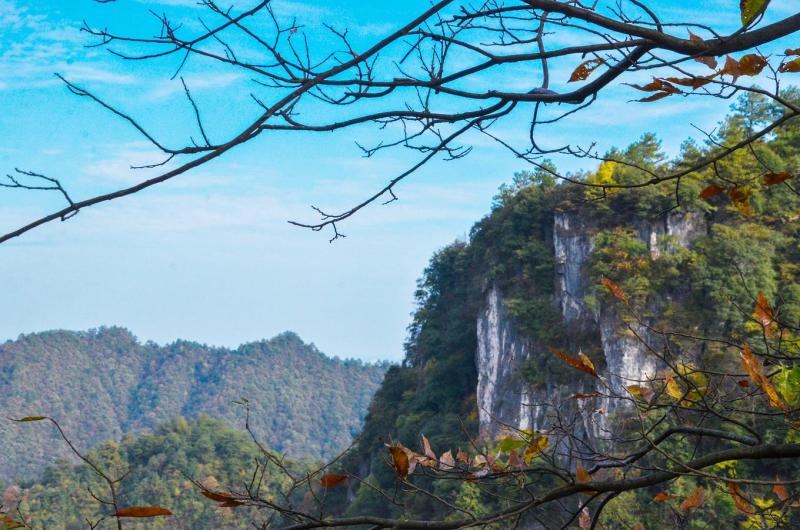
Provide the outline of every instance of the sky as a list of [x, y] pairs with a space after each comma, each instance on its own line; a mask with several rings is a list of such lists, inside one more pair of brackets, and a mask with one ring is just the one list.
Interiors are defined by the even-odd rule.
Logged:
[[[396, 189], [400, 200], [388, 206], [371, 206], [340, 227], [348, 237], [329, 244], [330, 235], [292, 227], [286, 220], [315, 221], [312, 205], [334, 210], [351, 206], [416, 161], [419, 154], [395, 149], [364, 159], [356, 143], [376, 140], [376, 129], [363, 127], [334, 134], [269, 133], [197, 170], [133, 196], [88, 209], [66, 222], [53, 223], [0, 246], [0, 341], [46, 329], [87, 329], [105, 325], [124, 325], [141, 339], [165, 343], [179, 338], [227, 347], [293, 330], [327, 354], [369, 360], [399, 360], [414, 302], [415, 283], [433, 252], [456, 239], [466, 238], [472, 224], [488, 213], [497, 188], [526, 166], [487, 138], [475, 134], [467, 138], [474, 149], [465, 160], [430, 162]], [[59, 178], [76, 200], [127, 186], [153, 175], [146, 170], [132, 171], [129, 167], [159, 161], [157, 153], [126, 123], [83, 98], [72, 96], [52, 74], [58, 73], [120, 106], [173, 146], [198, 133], [179, 81], [171, 79], [177, 65], [174, 59], [156, 62], [121, 61], [102, 49], [83, 46], [94, 41], [79, 31], [82, 21], [128, 34], [151, 35], [159, 30], [149, 10], [168, 13], [192, 31], [202, 10], [191, 0], [123, 0], [103, 5], [87, 0], [0, 0], [0, 175], [21, 168]], [[669, 98], [651, 106], [627, 102], [641, 95], [617, 83], [589, 110], [548, 130], [542, 139], [550, 144], [599, 142], [601, 149], [633, 142], [645, 131], [657, 132], [668, 155], [676, 154], [684, 138], [699, 135], [693, 125], [710, 131], [725, 114], [729, 101]], [[426, 8], [426, 1], [274, 0], [275, 11], [283, 21], [295, 16], [313, 41], [326, 46], [323, 22], [349, 28], [356, 47], [363, 49]], [[261, 93], [247, 74], [191, 60], [182, 72], [200, 108], [212, 140], [227, 138], [258, 112], [248, 93]], [[0, 231], [5, 232], [63, 205], [57, 194], [0, 188]], [[736, 27], [739, 2], [722, 0], [694, 4], [673, 0], [656, 4], [661, 15], [677, 18], [688, 13], [696, 20], [723, 29]], [[527, 113], [523, 112], [498, 125], [496, 133], [508, 141], [524, 137]], [[774, 1], [769, 12], [773, 18], [800, 10], [800, 0]], [[501, 72], [478, 83], [516, 85], [529, 82]], [[592, 169], [592, 164], [571, 160], [556, 160], [563, 170]], [[555, 65], [552, 78], [566, 80], [573, 65]], [[574, 34], [554, 34], [552, 43], [570, 42]], [[308, 113], [328, 112], [311, 106]]]

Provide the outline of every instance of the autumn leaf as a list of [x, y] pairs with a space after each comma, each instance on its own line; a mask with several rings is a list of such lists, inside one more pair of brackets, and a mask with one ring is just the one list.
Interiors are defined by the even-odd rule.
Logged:
[[591, 517], [588, 510], [588, 507], [582, 507], [579, 517], [579, 526], [581, 530], [591, 530]]
[[686, 513], [693, 509], [697, 508], [702, 506], [704, 502], [704, 488], [701, 486], [699, 486], [693, 490], [693, 492], [680, 504], [680, 510]]
[[520, 469], [524, 466], [524, 462], [516, 451], [511, 451], [509, 454], [509, 458], [508, 463], [509, 467]]
[[611, 294], [624, 303], [627, 304], [628, 300], [627, 296], [624, 292], [616, 283], [611, 280], [607, 278], [601, 278], [600, 283], [608, 289], [611, 293]]
[[712, 184], [703, 189], [698, 196], [701, 199], [707, 199], [721, 193], [725, 191], [725, 188]]
[[652, 399], [654, 393], [651, 389], [645, 386], [641, 385], [631, 385], [627, 387], [628, 391], [635, 397], [643, 399], [649, 403]]
[[586, 355], [580, 350], [579, 349], [578, 356], [579, 358], [582, 363], [587, 367], [596, 375], [596, 370], [594, 365], [590, 358]]
[[545, 435], [540, 435], [533, 438], [529, 444], [523, 455], [524, 462], [529, 465], [534, 458], [542, 453], [549, 445], [549, 438]]
[[437, 460], [437, 456], [431, 447], [429, 440], [422, 433], [421, 438], [423, 446], [423, 454], [429, 458], [433, 459], [434, 461]]
[[236, 499], [232, 496], [230, 494], [215, 492], [209, 490], [201, 489], [201, 494], [206, 497], [219, 503], [221, 507], [233, 508], [238, 506], [242, 506], [244, 503]]
[[800, 72], [800, 58], [796, 58], [791, 61], [783, 63], [779, 66], [778, 71], [784, 73], [793, 73]]
[[591, 480], [591, 476], [589, 474], [581, 464], [578, 464], [576, 471], [576, 482], [588, 482]]
[[734, 206], [738, 211], [744, 215], [749, 216], [753, 213], [750, 204], [750, 198], [752, 191], [749, 187], [736, 187], [728, 190], [728, 195]]
[[772, 383], [764, 374], [761, 362], [755, 357], [747, 343], [745, 343], [741, 353], [741, 357], [744, 367], [752, 379], [764, 392], [767, 396], [771, 405], [776, 408], [785, 411], [789, 409], [783, 401]]
[[116, 517], [143, 518], [146, 518], [162, 516], [168, 516], [173, 515], [171, 511], [165, 508], [157, 506], [137, 506], [133, 507], [130, 507], [119, 509], [116, 513], [112, 514]]
[[660, 492], [654, 496], [652, 500], [655, 502], [664, 502], [675, 497], [674, 496], [665, 492]]
[[338, 486], [344, 483], [348, 479], [347, 475], [331, 473], [323, 475], [320, 479], [320, 484], [325, 488], [330, 488]]
[[[711, 69], [716, 69], [717, 65], [717, 61], [715, 57], [707, 56], [702, 57], [696, 57], [695, 60]], [[688, 30], [690, 41], [695, 42], [704, 42], [704, 40], [700, 37], [689, 30]]]
[[746, 26], [752, 22], [758, 15], [764, 11], [769, 3], [769, 0], [740, 0], [740, 7], [741, 21], [743, 26]]
[[753, 76], [758, 74], [768, 65], [766, 58], [765, 58], [759, 54], [748, 54], [739, 59], [738, 66], [739, 75], [748, 76]]
[[661, 91], [663, 92], [658, 92], [650, 96], [636, 100], [636, 102], [653, 102], [662, 99], [671, 95], [675, 93], [670, 91]]
[[741, 75], [738, 61], [730, 56], [726, 56], [726, 60], [723, 68], [719, 70], [719, 75], [727, 75], [731, 76], [735, 79]]
[[605, 63], [605, 59], [597, 58], [595, 59], [587, 60], [578, 66], [572, 73], [568, 82], [574, 82], [587, 79], [589, 76], [596, 68]]
[[445, 470], [449, 470], [455, 468], [455, 460], [452, 454], [452, 451], [448, 450], [447, 452], [443, 453], [439, 461], [440, 465], [440, 469]]
[[766, 336], [769, 337], [772, 332], [772, 325], [774, 322], [774, 314], [764, 293], [761, 291], [758, 295], [753, 315], [762, 327]]
[[662, 91], [677, 93], [681, 91], [675, 87], [666, 80], [658, 78], [654, 78], [651, 82], [645, 85], [625, 83], [632, 87], [642, 91], [647, 91], [649, 92]]
[[786, 49], [784, 53], [785, 55], [789, 56], [796, 55], [800, 55], [800, 48], [797, 48], [793, 49]]
[[392, 461], [391, 462], [391, 466], [395, 471], [398, 476], [402, 479], [405, 479], [409, 473], [409, 458], [403, 447], [399, 445], [391, 445], [389, 449]]
[[[782, 484], [774, 484], [772, 490], [781, 502], [785, 503], [792, 499], [792, 495], [791, 495], [786, 487]], [[796, 501], [789, 504], [789, 506], [795, 508], [800, 507], [800, 501]]]
[[728, 482], [727, 485], [728, 491], [733, 500], [736, 507], [739, 511], [745, 514], [753, 514], [754, 512], [753, 506], [742, 496], [740, 488], [738, 484], [734, 482]]
[[684, 392], [670, 373], [665, 378], [665, 390], [669, 396], [676, 400], [682, 400], [684, 396]]
[[698, 77], [679, 78], [675, 77], [671, 77], [665, 78], [665, 81], [682, 86], [690, 87], [693, 89], [697, 89], [708, 84], [713, 80], [713, 76], [704, 77], [702, 76], [696, 76]]
[[570, 396], [570, 399], [589, 399], [597, 397], [601, 397], [599, 393], [577, 393]]
[[744, 379], [737, 381], [737, 385], [743, 388], [745, 388], [749, 387], [749, 381], [745, 379]]
[[783, 182], [792, 179], [793, 175], [790, 173], [785, 171], [778, 173], [768, 173], [763, 176], [764, 185], [768, 186], [772, 186]]
[[[546, 347], [549, 351], [569, 365], [593, 376], [594, 377], [598, 377], [597, 373], [591, 361], [588, 361], [588, 364], [581, 358], [571, 356], [557, 349], [547, 346]], [[584, 354], [583, 357], [587, 357]]]
[[638, 522], [632, 527], [632, 530], [645, 530], [645, 528], [642, 523]]
[[456, 459], [457, 461], [466, 465], [469, 465], [469, 457], [467, 453], [459, 449], [456, 455]]

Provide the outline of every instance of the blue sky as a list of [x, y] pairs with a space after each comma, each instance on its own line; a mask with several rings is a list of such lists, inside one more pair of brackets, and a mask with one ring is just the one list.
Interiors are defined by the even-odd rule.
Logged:
[[[82, 329], [104, 325], [125, 325], [142, 339], [166, 343], [179, 337], [227, 347], [293, 330], [328, 354], [366, 359], [400, 359], [417, 279], [433, 251], [468, 232], [470, 225], [488, 212], [496, 188], [525, 166], [485, 138], [473, 135], [474, 152], [464, 161], [430, 163], [397, 189], [400, 201], [389, 206], [369, 208], [341, 227], [347, 238], [328, 245], [328, 235], [290, 227], [288, 219], [313, 220], [310, 204], [336, 209], [351, 205], [416, 160], [414, 154], [392, 150], [370, 159], [362, 158], [354, 142], [375, 139], [375, 130], [362, 128], [339, 134], [269, 134], [194, 172], [135, 196], [81, 212], [68, 222], [52, 224], [0, 247], [0, 315], [0, 339], [14, 339], [18, 334], [55, 328]], [[87, 0], [0, 0], [0, 132], [0, 172], [20, 167], [60, 178], [77, 199], [131, 184], [149, 175], [128, 166], [158, 160], [151, 148], [124, 123], [86, 101], [69, 95], [53, 76], [55, 71], [116, 103], [168, 141], [180, 142], [197, 132], [179, 82], [170, 80], [176, 62], [124, 63], [100, 49], [83, 48], [88, 39], [78, 31], [82, 20], [122, 32], [150, 35], [158, 29], [146, 10], [165, 11], [192, 23], [198, 12], [191, 0], [123, 0], [103, 6]], [[622, 85], [613, 87], [591, 110], [546, 132], [549, 143], [599, 140], [601, 147], [625, 145], [647, 131], [657, 131], [667, 152], [674, 154], [683, 140], [694, 133], [690, 123], [710, 129], [724, 114], [728, 103], [704, 99], [670, 99], [648, 106], [625, 102], [638, 96]], [[296, 16], [318, 40], [323, 20], [351, 28], [356, 45], [365, 46], [424, 9], [425, 1], [275, 1], [276, 13]], [[205, 115], [212, 140], [225, 138], [250, 119], [256, 110], [247, 95], [255, 86], [242, 74], [191, 61], [183, 73]], [[5, 231], [61, 205], [56, 195], [0, 189], [0, 230]], [[705, 1], [697, 20], [724, 30], [736, 26], [738, 1]], [[523, 137], [526, 117], [524, 113], [500, 124], [497, 133], [508, 139]], [[657, 6], [666, 17], [697, 11], [697, 3], [670, 1]], [[799, 10], [799, 1], [772, 2], [771, 17]], [[556, 66], [554, 78], [568, 78], [570, 65]], [[516, 78], [484, 78], [485, 83], [516, 83]], [[558, 161], [561, 168], [580, 169], [575, 161]], [[553, 37], [567, 42], [574, 36], [564, 33]]]

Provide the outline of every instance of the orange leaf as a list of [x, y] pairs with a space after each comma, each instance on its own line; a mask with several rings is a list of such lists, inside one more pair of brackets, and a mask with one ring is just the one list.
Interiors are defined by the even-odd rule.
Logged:
[[701, 199], [707, 199], [725, 191], [725, 188], [712, 184], [703, 189], [698, 196]]
[[664, 79], [671, 83], [683, 86], [687, 86], [695, 89], [700, 88], [711, 82], [713, 80], [713, 76], [707, 77], [703, 77], [700, 76], [696, 77], [681, 78], [673, 77], [669, 77]]
[[750, 205], [750, 201], [751, 189], [747, 187], [736, 187], [728, 190], [728, 195], [736, 209], [744, 215], [752, 215], [752, 209]]
[[602, 278], [600, 283], [608, 289], [615, 297], [627, 305], [628, 299], [626, 295], [620, 287], [614, 282], [607, 278]]
[[726, 56], [726, 61], [724, 66], [719, 72], [720, 75], [728, 75], [733, 76], [734, 80], [741, 75], [738, 61], [729, 56]]
[[587, 365], [582, 359], [570, 356], [559, 350], [546, 346], [549, 351], [569, 365], [584, 372], [596, 377], [598, 376], [592, 364]]
[[787, 489], [784, 485], [780, 484], [775, 484], [772, 489], [776, 496], [783, 502], [787, 501], [791, 497]]
[[588, 399], [598, 397], [601, 395], [598, 393], [576, 393], [571, 396], [570, 399]]
[[737, 381], [737, 385], [741, 387], [745, 388], [749, 387], [749, 381], [745, 379], [744, 379]]
[[781, 64], [778, 70], [783, 73], [791, 73], [800, 72], [800, 57], [793, 60], [782, 64]]
[[758, 54], [749, 54], [742, 57], [738, 62], [739, 75], [752, 76], [759, 74], [768, 64], [766, 59], [762, 56]]
[[769, 337], [772, 332], [772, 325], [774, 322], [774, 314], [765, 295], [762, 290], [758, 295], [753, 315], [755, 318], [763, 328], [766, 336]]
[[165, 508], [156, 506], [138, 506], [134, 507], [131, 507], [119, 509], [113, 516], [120, 517], [143, 518], [172, 515], [171, 511]]
[[328, 488], [335, 487], [344, 483], [348, 479], [347, 475], [330, 473], [332, 474], [323, 475], [320, 479], [320, 483], [323, 487]]
[[744, 343], [741, 355], [742, 361], [745, 368], [753, 381], [758, 384], [767, 396], [771, 405], [774, 407], [784, 411], [788, 410], [788, 408], [779, 395], [772, 383], [764, 374], [761, 362], [754, 356], [747, 343]]
[[469, 465], [469, 457], [467, 453], [459, 449], [456, 456], [456, 460], [466, 465]]
[[786, 49], [784, 53], [784, 54], [788, 56], [795, 55], [800, 55], [800, 48], [797, 48], [793, 49]]
[[399, 445], [391, 445], [389, 448], [392, 460], [391, 465], [395, 472], [401, 479], [405, 479], [408, 475], [409, 471], [409, 459], [407, 454], [403, 448]]
[[587, 79], [589, 76], [596, 68], [605, 63], [604, 59], [597, 58], [595, 59], [587, 60], [578, 66], [572, 73], [568, 82], [573, 82]]
[[769, 173], [763, 176], [763, 181], [766, 186], [770, 186], [778, 184], [793, 178], [793, 175], [788, 172], [784, 171], [779, 173]]
[[741, 495], [741, 491], [738, 484], [733, 482], [728, 482], [727, 486], [729, 493], [733, 499], [736, 507], [739, 511], [745, 514], [753, 514], [754, 512], [753, 506]]
[[674, 498], [674, 495], [669, 494], [665, 492], [660, 492], [654, 496], [652, 500], [655, 502], [664, 502], [672, 498]]
[[645, 85], [631, 84], [627, 85], [639, 90], [644, 91], [652, 92], [659, 91], [663, 91], [676, 93], [681, 91], [669, 83], [670, 79], [665, 80], [657, 78], [653, 78], [653, 81]]
[[691, 510], [702, 506], [704, 502], [704, 488], [701, 486], [699, 486], [693, 490], [693, 492], [680, 504], [680, 511], [687, 512]]
[[589, 474], [581, 464], [578, 464], [576, 471], [576, 480], [579, 482], [588, 482], [591, 480], [591, 476]]

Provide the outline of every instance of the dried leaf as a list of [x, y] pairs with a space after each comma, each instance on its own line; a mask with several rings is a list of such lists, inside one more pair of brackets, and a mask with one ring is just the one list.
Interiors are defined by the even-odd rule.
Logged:
[[742, 361], [744, 366], [751, 378], [764, 392], [767, 396], [771, 405], [776, 408], [785, 411], [789, 409], [783, 401], [772, 383], [764, 374], [762, 364], [754, 355], [749, 347], [745, 342], [741, 355]]
[[467, 453], [459, 449], [456, 456], [456, 460], [466, 465], [469, 465], [469, 457]]
[[325, 488], [330, 488], [338, 486], [344, 483], [348, 479], [347, 475], [331, 473], [323, 475], [320, 479], [320, 484]]
[[664, 502], [675, 497], [674, 496], [665, 492], [660, 492], [654, 496], [652, 500], [655, 502]]
[[774, 314], [764, 293], [761, 291], [758, 295], [754, 310], [753, 316], [757, 320], [764, 330], [766, 336], [769, 337], [772, 333], [772, 325], [774, 322]]
[[[717, 61], [715, 57], [707, 56], [703, 57], [696, 57], [695, 60], [711, 69], [716, 69], [717, 65]], [[689, 30], [689, 37], [691, 41], [696, 42], [704, 42], [704, 40], [700, 37]]]
[[640, 99], [634, 101], [641, 102], [653, 102], [664, 98], [674, 94], [674, 92], [664, 91], [662, 92], [658, 92], [650, 96]]
[[734, 206], [738, 211], [744, 215], [749, 216], [753, 213], [750, 204], [750, 198], [752, 191], [749, 187], [736, 187], [728, 190], [728, 195]]
[[593, 376], [594, 377], [598, 376], [596, 371], [591, 363], [587, 365], [582, 359], [568, 355], [560, 350], [546, 346], [549, 351], [569, 365]]
[[759, 54], [749, 54], [742, 57], [738, 62], [739, 75], [750, 76], [758, 75], [768, 64], [766, 58], [765, 58]]
[[607, 278], [602, 278], [600, 283], [608, 289], [614, 297], [626, 304], [629, 302], [627, 296], [621, 288], [614, 282]]
[[707, 199], [721, 193], [725, 191], [725, 188], [712, 184], [703, 189], [698, 196], [701, 199]]
[[576, 471], [576, 482], [588, 482], [591, 480], [591, 476], [589, 474], [581, 464], [578, 464]]
[[675, 87], [668, 80], [657, 78], [653, 78], [653, 81], [645, 85], [633, 84], [625, 83], [632, 87], [642, 91], [652, 92], [661, 91], [676, 93], [681, 91]]
[[144, 518], [163, 516], [168, 516], [173, 515], [171, 511], [165, 508], [157, 506], [137, 506], [133, 507], [129, 507], [120, 509], [113, 515], [117, 517]]
[[577, 393], [570, 396], [570, 399], [589, 399], [591, 398], [600, 397], [600, 393]]
[[790, 173], [785, 171], [778, 173], [769, 173], [763, 176], [763, 181], [765, 186], [772, 186], [783, 182], [792, 179], [793, 175]]
[[786, 73], [793, 73], [800, 72], [800, 58], [797, 58], [791, 61], [783, 63], [778, 68], [779, 72]]
[[719, 72], [720, 75], [726, 75], [733, 76], [734, 80], [740, 76], [740, 72], [739, 63], [735, 59], [730, 56], [726, 56], [726, 61], [723, 67]]
[[422, 433], [421, 438], [423, 446], [423, 454], [429, 458], [435, 461], [437, 460], [437, 456], [431, 447], [429, 440]]
[[740, 5], [741, 21], [743, 26], [746, 26], [752, 22], [758, 15], [764, 11], [769, 3], [769, 0], [740, 0]]
[[524, 466], [524, 462], [516, 451], [511, 451], [509, 454], [509, 462], [508, 460], [509, 467], [520, 469]]
[[800, 55], [800, 48], [797, 48], [793, 49], [786, 49], [784, 53], [785, 55], [789, 56], [796, 55]]
[[605, 60], [600, 58], [588, 60], [578, 66], [572, 73], [568, 81], [569, 82], [574, 82], [587, 79], [589, 76], [596, 68], [605, 63]]
[[595, 374], [597, 373], [594, 365], [590, 358], [586, 355], [580, 350], [579, 349], [578, 356], [579, 358], [586, 367], [587, 367]]
[[708, 84], [713, 81], [713, 76], [696, 76], [698, 77], [679, 78], [675, 77], [671, 77], [665, 78], [665, 81], [682, 86], [687, 86], [696, 89], [700, 88]]
[[738, 484], [734, 482], [728, 482], [727, 486], [729, 494], [732, 498], [737, 509], [744, 514], [753, 514], [754, 510], [752, 504], [747, 501], [742, 495]]
[[685, 513], [691, 510], [702, 506], [704, 502], [704, 488], [701, 486], [699, 486], [693, 490], [693, 492], [680, 504], [680, 510]]
[[243, 505], [244, 503], [236, 499], [229, 494], [224, 493], [214, 492], [205, 489], [201, 490], [201, 494], [210, 499], [220, 503], [220, 507], [229, 507], [231, 508]]
[[405, 479], [409, 473], [409, 458], [406, 452], [402, 446], [396, 444], [389, 447], [391, 458], [391, 466], [395, 471], [398, 476], [402, 479]]
[[588, 510], [588, 507], [582, 507], [579, 517], [579, 526], [581, 530], [591, 530], [591, 517]]
[[455, 468], [455, 460], [452, 454], [452, 451], [448, 450], [447, 452], [443, 453], [440, 459], [440, 469], [445, 470], [449, 470]]
[[741, 387], [745, 388], [749, 387], [749, 381], [745, 379], [744, 379], [737, 381], [737, 385]]

